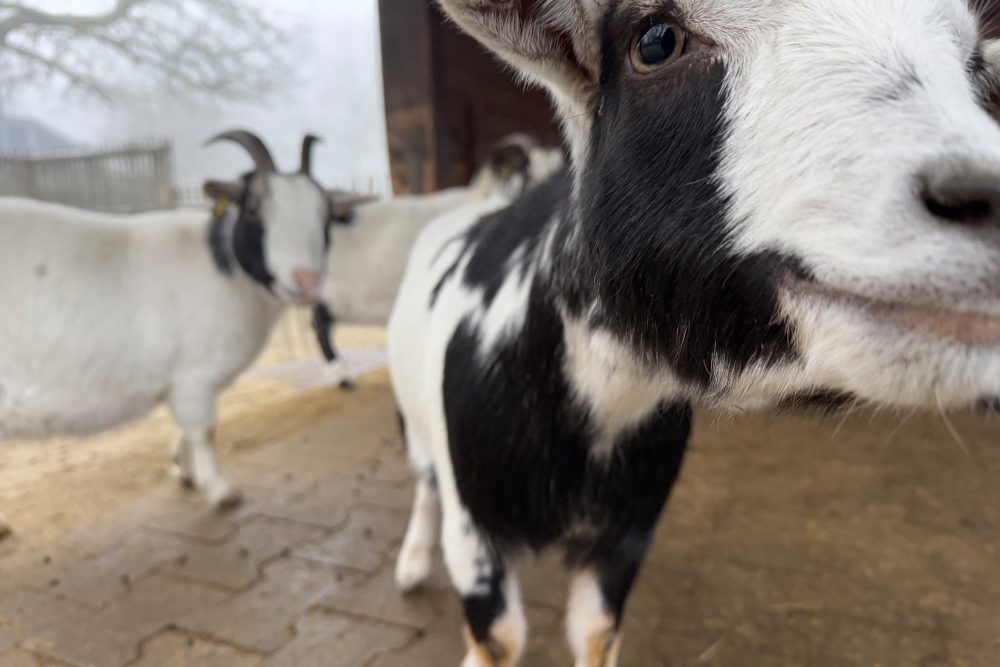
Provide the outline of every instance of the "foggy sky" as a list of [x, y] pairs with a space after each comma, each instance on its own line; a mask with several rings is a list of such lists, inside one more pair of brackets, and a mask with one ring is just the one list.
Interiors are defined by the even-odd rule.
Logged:
[[[375, 179], [380, 186], [386, 182], [388, 172], [384, 123], [376, 0], [258, 0], [281, 12], [295, 28], [292, 34], [294, 52], [299, 63], [294, 72], [278, 73], [293, 82], [273, 97], [257, 105], [183, 100], [152, 90], [137, 99], [109, 104], [65, 96], [51, 83], [24, 87], [5, 97], [8, 113], [37, 118], [83, 145], [164, 137], [174, 140], [176, 180], [180, 186], [195, 187], [206, 178], [233, 178], [250, 165], [248, 159], [239, 149], [223, 146], [203, 148], [204, 139], [220, 131], [241, 126], [258, 132], [270, 146], [281, 169], [297, 168], [300, 137], [311, 131], [325, 140], [315, 151], [315, 172], [328, 185], [349, 185]], [[111, 0], [39, 0], [35, 5], [65, 12], [98, 11], [111, 5]]]

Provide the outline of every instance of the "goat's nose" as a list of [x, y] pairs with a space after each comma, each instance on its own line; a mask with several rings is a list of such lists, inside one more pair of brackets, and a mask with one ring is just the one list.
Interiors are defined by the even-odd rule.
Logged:
[[320, 284], [320, 274], [315, 271], [303, 269], [295, 269], [292, 274], [295, 282], [305, 295], [311, 298], [317, 296]]
[[927, 184], [924, 194], [924, 202], [931, 214], [944, 221], [951, 223], [973, 226], [994, 225], [1000, 224], [1000, 177], [978, 176], [974, 177], [964, 176], [949, 178]]

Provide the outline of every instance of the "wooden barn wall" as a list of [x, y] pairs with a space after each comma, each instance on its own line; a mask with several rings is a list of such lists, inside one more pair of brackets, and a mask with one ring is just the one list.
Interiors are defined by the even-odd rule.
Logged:
[[538, 90], [526, 91], [511, 74], [479, 45], [447, 22], [435, 4], [429, 0], [380, 0], [383, 70], [389, 150], [394, 190], [398, 193], [419, 193], [467, 183], [496, 141], [513, 132], [527, 132], [552, 145], [560, 141], [559, 128], [546, 95]]

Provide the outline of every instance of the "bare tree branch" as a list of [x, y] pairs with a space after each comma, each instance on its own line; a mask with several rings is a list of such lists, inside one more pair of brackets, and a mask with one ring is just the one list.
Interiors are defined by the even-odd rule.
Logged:
[[263, 10], [264, 3], [252, 0], [115, 0], [114, 6], [106, 12], [89, 15], [51, 14], [18, 2], [0, 2], [0, 71], [23, 73], [8, 83], [23, 84], [26, 73], [43, 73], [63, 81], [70, 88], [107, 99], [143, 84], [229, 99], [258, 100], [288, 79], [290, 39]]
[[110, 101], [110, 96], [99, 81], [93, 79], [81, 72], [75, 70], [67, 65], [25, 48], [9, 44], [6, 48], [24, 57], [58, 73], [68, 79], [73, 86], [89, 90], [94, 94]]
[[29, 25], [70, 26], [80, 29], [107, 26], [126, 18], [132, 8], [147, 0], [117, 0], [116, 5], [106, 13], [95, 15], [51, 14], [16, 3], [5, 3], [4, 8], [9, 9], [15, 9], [14, 14], [0, 23], [0, 42], [10, 31]]

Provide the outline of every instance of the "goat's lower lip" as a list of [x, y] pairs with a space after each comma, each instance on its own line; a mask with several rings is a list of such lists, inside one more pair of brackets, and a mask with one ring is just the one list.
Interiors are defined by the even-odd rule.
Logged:
[[794, 297], [841, 305], [863, 313], [880, 322], [903, 330], [921, 332], [931, 336], [974, 346], [989, 346], [1000, 345], [1000, 317], [983, 313], [953, 310], [938, 306], [878, 300], [806, 280], [788, 278], [783, 286], [787, 293]]

